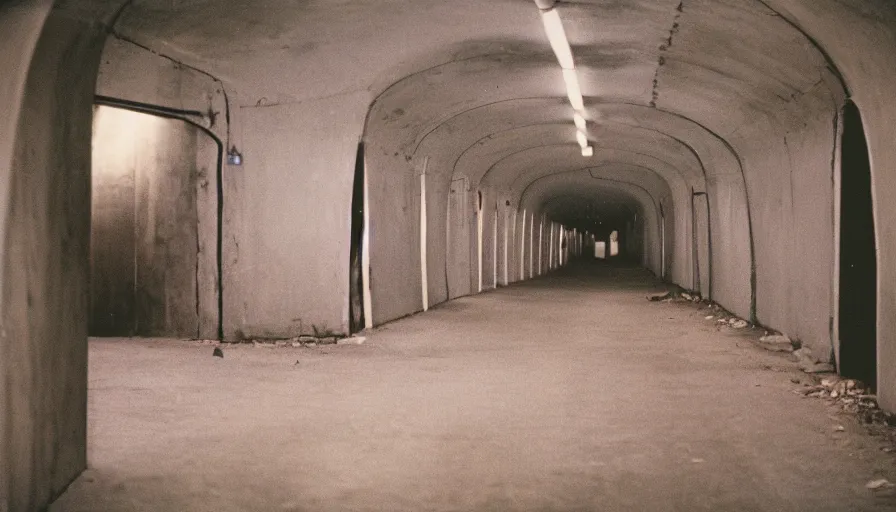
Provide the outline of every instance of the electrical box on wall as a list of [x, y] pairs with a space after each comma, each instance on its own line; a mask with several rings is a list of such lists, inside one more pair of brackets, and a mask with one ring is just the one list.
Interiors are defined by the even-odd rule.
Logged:
[[237, 149], [235, 145], [227, 152], [227, 161], [228, 165], [241, 166], [243, 162], [243, 158], [241, 153]]

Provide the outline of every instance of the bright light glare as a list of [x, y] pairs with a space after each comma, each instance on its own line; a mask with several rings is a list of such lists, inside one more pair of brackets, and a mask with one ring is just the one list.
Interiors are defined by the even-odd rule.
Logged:
[[587, 132], [587, 123], [584, 117], [580, 113], [576, 112], [574, 115], [574, 119], [575, 125], [577, 129], [583, 132]]
[[583, 148], [582, 149], [582, 156], [585, 157], [592, 157], [594, 153], [594, 150], [592, 146], [587, 146]]
[[584, 148], [588, 147], [588, 141], [587, 136], [584, 132], [580, 131], [577, 131], [576, 136], [578, 142], [580, 146], [580, 147]]
[[555, 8], [542, 13], [542, 18], [545, 30], [552, 48], [562, 68], [567, 69], [574, 69], [574, 62], [572, 53], [559, 13]]
[[576, 70], [572, 69], [564, 69], [563, 74], [564, 80], [566, 84], [569, 101], [574, 110], [583, 111], [585, 107], [581, 90]]

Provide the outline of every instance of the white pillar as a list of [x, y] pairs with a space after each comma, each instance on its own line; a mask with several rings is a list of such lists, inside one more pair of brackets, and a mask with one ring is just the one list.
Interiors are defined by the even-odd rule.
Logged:
[[427, 311], [429, 306], [428, 293], [428, 271], [427, 248], [427, 214], [426, 191], [426, 175], [429, 157], [424, 158], [423, 170], [420, 179], [420, 250], [421, 272], [421, 280], [422, 302], [423, 311]]

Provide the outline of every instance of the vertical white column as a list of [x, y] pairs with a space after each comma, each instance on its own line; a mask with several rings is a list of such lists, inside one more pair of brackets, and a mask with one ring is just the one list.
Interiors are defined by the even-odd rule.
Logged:
[[477, 239], [478, 273], [478, 292], [481, 292], [483, 288], [483, 231], [484, 227], [482, 206], [482, 194], [480, 190], [477, 194]]
[[498, 280], [497, 278], [498, 272], [498, 211], [497, 202], [496, 202], [494, 211], [493, 238], [493, 279], [492, 283], [494, 288], [498, 288]]
[[427, 248], [427, 213], [426, 190], [426, 176], [429, 157], [424, 158], [423, 170], [420, 179], [420, 250], [421, 272], [422, 305], [423, 311], [427, 311], [429, 306], [428, 293], [428, 271]]
[[543, 272], [543, 254], [544, 250], [543, 243], [543, 238], [544, 218], [542, 217], [539, 223], [538, 249], [538, 275], [541, 275]]
[[534, 253], [534, 214], [530, 216], [530, 234], [529, 238], [530, 246], [529, 256], [530, 254], [529, 263], [529, 277], [530, 279], [534, 277], [534, 262], [535, 258]]
[[509, 284], [508, 277], [508, 262], [509, 264], [508, 249], [509, 246], [508, 241], [510, 228], [509, 225], [510, 218], [509, 205], [506, 205], [504, 211], [504, 232], [503, 255], [503, 283], [505, 287]]
[[362, 239], [362, 278], [363, 282], [362, 291], [362, 298], [365, 321], [365, 328], [369, 329], [373, 327], [373, 321], [370, 267], [370, 241], [371, 237], [370, 210], [367, 171], [366, 161], [365, 160], [364, 169], [363, 199], [364, 211], [364, 229]]
[[[518, 280], [521, 281], [525, 280], [525, 238], [526, 212], [525, 208], [522, 212], [522, 216], [520, 226], [520, 246], [519, 269], [519, 273]], [[513, 227], [516, 228], [516, 223]]]

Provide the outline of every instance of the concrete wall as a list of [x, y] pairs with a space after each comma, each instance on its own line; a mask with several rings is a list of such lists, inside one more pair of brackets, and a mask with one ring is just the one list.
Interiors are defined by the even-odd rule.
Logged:
[[[260, 106], [244, 105], [239, 109], [236, 138], [244, 156], [244, 166], [229, 166], [224, 176], [225, 188], [224, 331], [228, 339], [251, 337], [289, 337], [313, 333], [314, 328], [341, 333], [348, 332], [351, 202], [356, 154], [369, 98], [365, 95], [351, 95], [291, 104]], [[374, 264], [374, 283], [389, 277]], [[376, 241], [381, 225], [373, 221], [371, 237]], [[370, 194], [374, 203], [376, 185], [371, 181]]]
[[[208, 186], [214, 183], [217, 163], [217, 146], [195, 127], [185, 122], [108, 107], [99, 107], [95, 114], [93, 145], [93, 204], [91, 250], [91, 335], [136, 336], [214, 337], [217, 332], [217, 229], [216, 192]], [[199, 140], [205, 140], [205, 155], [199, 152]], [[200, 196], [203, 204], [201, 223], [199, 213]]]
[[[90, 199], [90, 154], [92, 99], [104, 33], [93, 26], [53, 14], [47, 19], [31, 60], [27, 41], [34, 36], [48, 5], [36, 2], [0, 9], [0, 32], [18, 34], [26, 44], [15, 54], [4, 51], [5, 58], [19, 61], [5, 63], [4, 69], [28, 75], [23, 96], [7, 85], [0, 97], [13, 115], [21, 108], [14, 131], [1, 134], [6, 148], [12, 142], [12, 157], [0, 159], [5, 217], [2, 235], [4, 239], [2, 289], [2, 393], [0, 449], [0, 509], [14, 511], [41, 510], [86, 467], [87, 288]], [[9, 20], [24, 24], [17, 28], [4, 26]], [[6, 72], [0, 83], [7, 83]]]

